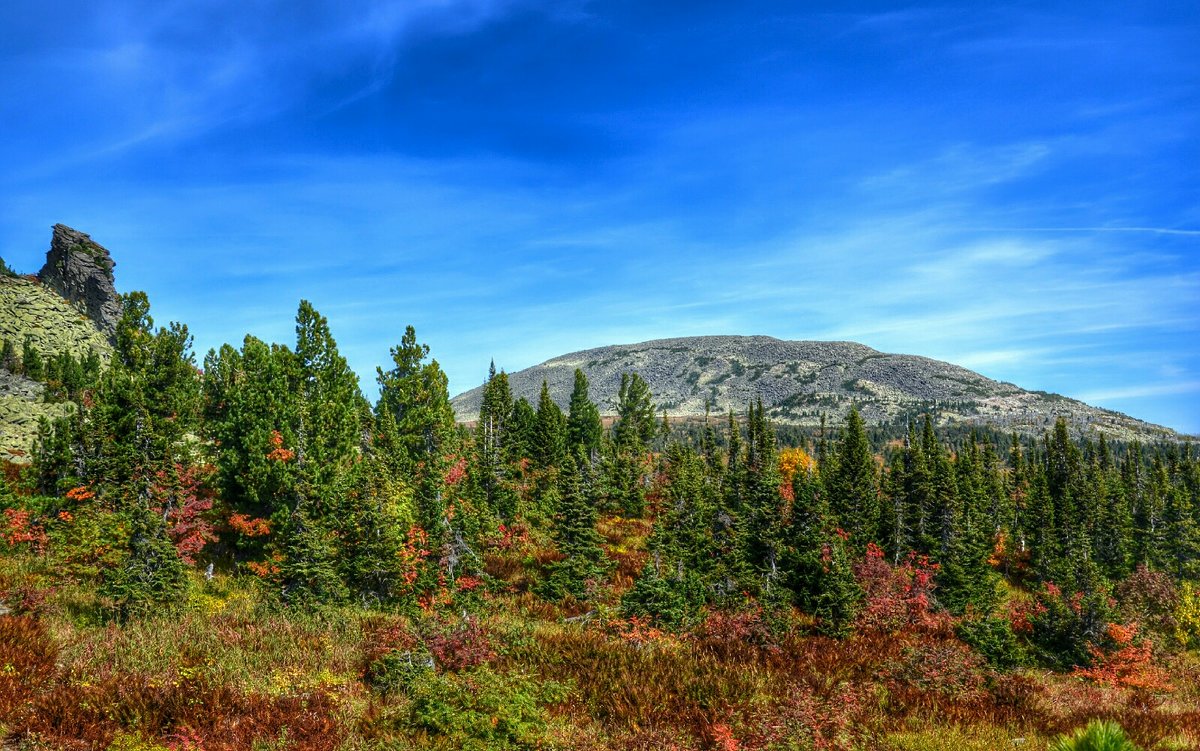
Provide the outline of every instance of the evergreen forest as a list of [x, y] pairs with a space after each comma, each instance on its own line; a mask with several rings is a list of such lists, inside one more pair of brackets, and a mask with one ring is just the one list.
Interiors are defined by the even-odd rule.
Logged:
[[[125, 294], [111, 362], [5, 348], [5, 366], [47, 384], [47, 397], [79, 405], [65, 418], [42, 424], [31, 464], [6, 464], [0, 494], [0, 731], [5, 748], [223, 751], [227, 749], [811, 749], [1200, 748], [1200, 455], [1188, 444], [1141, 445], [1076, 434], [1063, 421], [1037, 439], [950, 428], [919, 414], [886, 434], [868, 430], [858, 413], [805, 434], [776, 431], [759, 403], [676, 426], [636, 372], [622, 376], [616, 415], [603, 417], [580, 370], [566, 410], [544, 388], [536, 403], [514, 398], [504, 371], [488, 370], [478, 421], [457, 425], [441, 367], [411, 326], [387, 352], [369, 399], [324, 318], [308, 301], [299, 303], [293, 343], [245, 339], [198, 357], [185, 324], [156, 325], [144, 293]], [[1085, 745], [1105, 733], [1118, 746]]]

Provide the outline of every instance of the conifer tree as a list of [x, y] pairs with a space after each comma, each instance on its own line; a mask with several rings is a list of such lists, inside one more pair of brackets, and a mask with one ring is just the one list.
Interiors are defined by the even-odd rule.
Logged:
[[831, 507], [840, 527], [850, 535], [850, 543], [856, 547], [865, 547], [866, 543], [876, 540], [878, 532], [877, 474], [875, 461], [872, 455], [862, 419], [856, 407], [852, 407], [847, 417], [846, 425], [838, 445], [836, 464], [828, 486]]
[[558, 600], [568, 596], [586, 600], [589, 582], [597, 580], [605, 571], [602, 538], [596, 530], [597, 512], [587, 493], [586, 461], [578, 455], [565, 463], [565, 467], [559, 478], [559, 506], [554, 518], [553, 537], [563, 559], [551, 565], [546, 579], [539, 590], [549, 599]]
[[444, 493], [444, 476], [448, 467], [447, 452], [454, 437], [454, 416], [447, 389], [447, 378], [435, 359], [425, 363], [429, 350], [428, 345], [417, 343], [414, 327], [408, 326], [400, 345], [391, 349], [393, 367], [387, 371], [377, 368], [380, 396], [376, 409], [377, 413], [387, 412], [395, 422], [399, 461], [411, 478], [415, 493], [418, 521], [428, 535], [431, 548], [440, 553], [451, 537]]
[[784, 545], [784, 512], [775, 447], [775, 432], [766, 419], [761, 398], [756, 405], [751, 405], [748, 411], [748, 430], [745, 485], [742, 495], [743, 511], [740, 516], [739, 535], [742, 558], [753, 574], [752, 585], [756, 590], [760, 587], [770, 588], [782, 577], [779, 571], [781, 552]]
[[599, 410], [589, 397], [589, 383], [583, 371], [577, 368], [574, 375], [574, 384], [570, 399], [567, 421], [567, 434], [569, 449], [573, 452], [579, 447], [583, 448], [585, 456], [594, 462], [599, 454], [603, 430]]
[[394, 601], [402, 575], [400, 555], [404, 541], [403, 531], [410, 528], [414, 521], [410, 501], [411, 491], [389, 474], [383, 452], [371, 455], [341, 475], [335, 496], [342, 503], [334, 519], [338, 540], [338, 562], [339, 574], [357, 600], [364, 605], [382, 605]]
[[622, 377], [618, 395], [617, 417], [612, 429], [614, 441], [622, 447], [642, 449], [648, 445], [656, 435], [655, 408], [648, 385], [637, 373], [630, 374], [624, 373]]
[[167, 534], [164, 520], [143, 499], [129, 506], [123, 513], [128, 529], [122, 556], [115, 566], [104, 571], [100, 594], [112, 600], [119, 618], [124, 618], [178, 603], [186, 587], [185, 567]]
[[348, 591], [338, 572], [338, 553], [331, 530], [309, 514], [302, 500], [292, 511], [281, 529], [279, 546], [282, 557], [275, 579], [281, 596], [288, 604], [307, 607], [344, 601], [348, 596]]
[[475, 436], [476, 463], [474, 468], [482, 502], [495, 513], [504, 518], [511, 516], [515, 509], [515, 501], [509, 482], [509, 463], [520, 458], [512, 452], [517, 438], [514, 432], [513, 419], [514, 405], [507, 375], [502, 371], [497, 374], [492, 363], [484, 388]]
[[530, 456], [532, 452], [533, 435], [536, 422], [536, 410], [523, 396], [514, 401], [511, 420], [510, 461], [517, 462]]
[[566, 419], [557, 404], [551, 399], [547, 383], [543, 381], [536, 412], [536, 416], [530, 449], [531, 458], [539, 469], [546, 470], [559, 467], [564, 461], [567, 455]]
[[323, 505], [325, 495], [339, 472], [345, 469], [360, 450], [363, 433], [363, 419], [366, 405], [359, 388], [357, 376], [340, 354], [327, 322], [307, 300], [301, 300], [296, 318], [296, 357], [300, 375], [296, 459], [300, 470], [306, 474], [314, 493]]
[[648, 469], [648, 447], [656, 432], [655, 409], [647, 384], [636, 374], [622, 374], [617, 410], [617, 417], [611, 431], [611, 442], [607, 465], [610, 496], [619, 510], [627, 516], [641, 516], [645, 510], [646, 473]]
[[817, 619], [818, 629], [823, 633], [834, 637], [848, 634], [860, 606], [863, 594], [855, 579], [846, 547], [845, 533], [837, 527], [825, 496], [819, 474], [798, 472], [793, 481], [793, 501], [789, 534], [787, 581], [799, 607]]

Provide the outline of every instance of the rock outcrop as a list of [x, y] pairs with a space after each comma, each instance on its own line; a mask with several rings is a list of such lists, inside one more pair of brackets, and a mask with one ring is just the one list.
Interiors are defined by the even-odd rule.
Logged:
[[103, 333], [111, 339], [115, 334], [116, 325], [121, 315], [121, 304], [114, 286], [113, 269], [115, 265], [108, 250], [91, 239], [89, 235], [61, 224], [55, 224], [46, 262], [38, 275], [40, 281], [89, 317]]

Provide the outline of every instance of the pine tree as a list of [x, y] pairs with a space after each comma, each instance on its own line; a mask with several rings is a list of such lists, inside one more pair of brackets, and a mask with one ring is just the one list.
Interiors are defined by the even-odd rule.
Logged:
[[320, 504], [325, 506], [325, 495], [339, 472], [343, 471], [358, 454], [363, 440], [363, 420], [366, 404], [360, 390], [357, 376], [339, 352], [325, 318], [318, 313], [308, 301], [302, 300], [296, 318], [296, 356], [300, 374], [296, 458], [300, 471], [304, 472]]
[[112, 600], [118, 615], [121, 619], [158, 609], [168, 607], [179, 602], [186, 587], [185, 567], [167, 535], [164, 520], [144, 500], [133, 504], [123, 513], [128, 529], [123, 554], [116, 566], [105, 571], [99, 594]]
[[573, 460], [567, 461], [559, 481], [559, 506], [554, 518], [553, 537], [563, 559], [551, 565], [546, 579], [539, 590], [547, 599], [560, 600], [568, 596], [581, 600], [587, 598], [589, 583], [598, 580], [606, 570], [602, 545], [603, 539], [596, 530], [597, 513], [586, 492], [585, 462], [582, 456], [576, 456]]
[[599, 454], [603, 430], [598, 407], [590, 400], [588, 380], [582, 370], [576, 368], [574, 376], [574, 384], [570, 399], [567, 421], [568, 444], [572, 453], [581, 446], [588, 459], [594, 462]]
[[828, 487], [831, 507], [840, 527], [849, 533], [851, 544], [857, 548], [877, 539], [879, 521], [878, 517], [877, 474], [875, 461], [870, 449], [863, 422], [857, 408], [852, 407], [847, 417], [846, 425], [838, 445], [836, 465]]
[[536, 416], [530, 449], [530, 454], [535, 466], [543, 470], [556, 468], [563, 464], [567, 455], [566, 419], [557, 404], [551, 399], [547, 383], [543, 381], [536, 412]]
[[387, 412], [395, 422], [399, 453], [398, 460], [412, 479], [417, 505], [418, 522], [428, 535], [431, 548], [440, 553], [450, 541], [451, 533], [444, 494], [444, 476], [448, 467], [447, 453], [454, 435], [454, 416], [447, 389], [447, 378], [436, 360], [424, 361], [429, 352], [428, 345], [417, 343], [414, 329], [409, 325], [400, 345], [391, 349], [393, 368], [387, 371], [377, 369], [380, 397], [376, 408], [377, 414]]
[[380, 389], [377, 411], [388, 411], [393, 415], [397, 428], [399, 439], [407, 457], [412, 463], [437, 457], [454, 432], [454, 416], [447, 390], [448, 380], [436, 360], [424, 362], [429, 353], [429, 345], [417, 343], [414, 327], [408, 326], [400, 345], [391, 349], [393, 367], [386, 371], [377, 367], [377, 379]]

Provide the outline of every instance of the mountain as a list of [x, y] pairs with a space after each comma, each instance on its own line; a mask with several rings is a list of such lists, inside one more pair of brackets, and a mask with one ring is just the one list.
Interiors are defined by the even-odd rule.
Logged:
[[[565, 409], [573, 384], [574, 369], [582, 369], [590, 381], [592, 398], [604, 414], [614, 414], [621, 373], [636, 372], [648, 383], [659, 409], [674, 417], [702, 417], [708, 404], [713, 413], [744, 412], [750, 402], [761, 398], [771, 419], [780, 424], [816, 425], [823, 413], [836, 422], [856, 403], [868, 424], [885, 424], [927, 411], [936, 414], [939, 422], [987, 425], [1005, 430], [1039, 434], [1061, 416], [1082, 432], [1102, 432], [1120, 440], [1167, 441], [1181, 438], [1174, 431], [1055, 394], [1025, 390], [1009, 383], [995, 381], [960, 366], [920, 356], [883, 353], [854, 342], [787, 341], [765, 336], [705, 336], [656, 340], [635, 344], [608, 346], [567, 354], [508, 375], [513, 394], [535, 403], [543, 380], [548, 384], [552, 398]], [[458, 420], [470, 421], [478, 417], [482, 386], [456, 396], [452, 401]]]
[[[120, 302], [114, 286], [112, 258], [108, 251], [85, 234], [59, 223], [54, 226], [46, 263], [37, 276], [0, 273], [0, 346], [9, 345], [19, 359], [27, 341], [44, 359], [66, 352], [78, 358], [95, 351], [105, 362], [111, 355], [111, 338], [120, 315]], [[0, 459], [23, 459], [31, 449], [40, 418], [54, 419], [74, 409], [70, 402], [49, 403], [44, 398], [45, 386], [19, 373], [13, 362], [0, 362]]]

